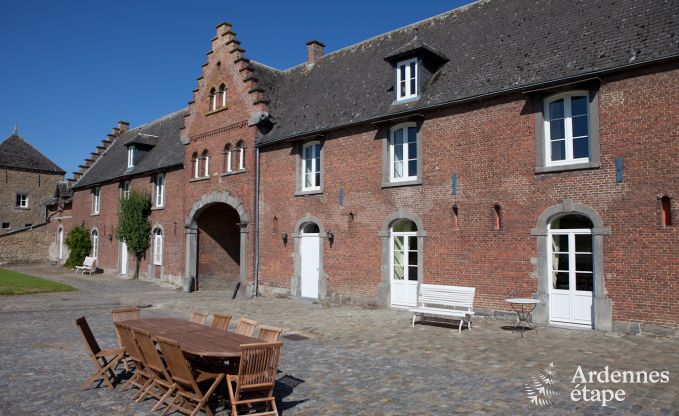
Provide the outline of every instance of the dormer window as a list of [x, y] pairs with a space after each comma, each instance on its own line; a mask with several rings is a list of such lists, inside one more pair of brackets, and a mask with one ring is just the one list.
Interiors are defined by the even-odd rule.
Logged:
[[401, 101], [418, 97], [418, 63], [417, 59], [409, 59], [409, 60], [398, 62], [396, 69], [396, 79], [397, 101]]
[[127, 152], [127, 168], [130, 168], [134, 167], [134, 146], [129, 146]]

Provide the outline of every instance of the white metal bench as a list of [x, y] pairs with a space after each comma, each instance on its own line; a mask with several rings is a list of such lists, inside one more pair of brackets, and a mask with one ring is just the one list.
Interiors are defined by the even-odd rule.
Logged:
[[449, 317], [456, 318], [460, 320], [458, 331], [461, 332], [463, 322], [467, 322], [467, 327], [471, 330], [471, 318], [474, 314], [472, 309], [475, 295], [475, 288], [471, 287], [450, 286], [426, 284], [421, 284], [418, 296], [418, 306], [409, 310], [414, 313], [412, 324], [413, 328], [417, 317], [419, 314], [423, 320], [425, 315], [442, 317]]
[[75, 273], [77, 274], [79, 270], [83, 275], [86, 272], [91, 275], [94, 271], [96, 271], [95, 263], [97, 258], [86, 256], [82, 266], [75, 266]]

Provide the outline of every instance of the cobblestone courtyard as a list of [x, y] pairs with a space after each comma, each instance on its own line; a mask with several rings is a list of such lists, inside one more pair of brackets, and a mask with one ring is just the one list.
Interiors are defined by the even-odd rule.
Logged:
[[[233, 301], [226, 292], [184, 293], [153, 283], [135, 280], [127, 281], [108, 275], [77, 277], [55, 266], [15, 266], [15, 270], [61, 281], [81, 289], [77, 292], [45, 294], [0, 298], [0, 415], [126, 414], [147, 414], [153, 404], [149, 401], [134, 405], [130, 400], [131, 392], [111, 391], [103, 387], [80, 391], [78, 386], [94, 370], [73, 320], [84, 314], [103, 347], [115, 343], [110, 309], [127, 305], [153, 305], [142, 310], [142, 315], [186, 318], [193, 309], [247, 316], [262, 323], [283, 327], [286, 334], [297, 333], [309, 338], [296, 341], [285, 338], [276, 393], [282, 415], [342, 414], [348, 415], [549, 414], [676, 414], [679, 407], [679, 340], [646, 336], [614, 336], [596, 332], [542, 328], [523, 337], [506, 329], [509, 322], [476, 318], [474, 329], [460, 333], [450, 327], [431, 325], [410, 326], [411, 315], [400, 310], [327, 305], [298, 300], [263, 298]], [[603, 408], [600, 403], [571, 401], [572, 380], [578, 365], [585, 371], [622, 370], [670, 371], [669, 383], [621, 384], [594, 382], [588, 389], [625, 390], [624, 402], [612, 402]], [[554, 366], [559, 383], [546, 386], [559, 395], [549, 398], [551, 405], [537, 406], [530, 404], [526, 389], [551, 362]]]

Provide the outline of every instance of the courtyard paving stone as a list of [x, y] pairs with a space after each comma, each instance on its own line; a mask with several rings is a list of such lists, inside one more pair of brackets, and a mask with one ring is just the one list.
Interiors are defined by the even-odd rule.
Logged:
[[[262, 323], [283, 327], [286, 335], [299, 334], [309, 338], [297, 341], [285, 339], [276, 392], [282, 415], [342, 414], [353, 415], [554, 414], [623, 414], [664, 415], [679, 414], [679, 340], [648, 336], [619, 336], [597, 332], [544, 328], [528, 332], [525, 338], [504, 329], [510, 322], [492, 319], [476, 318], [474, 327], [459, 334], [454, 327], [423, 324], [410, 328], [411, 314], [397, 309], [330, 305], [294, 299], [264, 298], [231, 300], [229, 292], [182, 293], [158, 283], [136, 280], [126, 280], [110, 275], [77, 276], [61, 268], [46, 265], [14, 266], [17, 271], [64, 282], [80, 289], [76, 292], [42, 294], [0, 298], [0, 415], [47, 414], [98, 414], [147, 415], [153, 403], [130, 403], [131, 392], [111, 391], [103, 387], [80, 391], [78, 386], [94, 370], [73, 320], [85, 315], [101, 344], [108, 347], [116, 343], [109, 309], [130, 305], [153, 305], [142, 310], [143, 316], [167, 316], [187, 319], [193, 309], [249, 317]], [[626, 399], [603, 407], [597, 403], [573, 402], [569, 396], [575, 385], [570, 382], [579, 364], [585, 371], [609, 369], [670, 371], [670, 383], [649, 384], [593, 384], [594, 388], [625, 389]], [[551, 398], [548, 406], [532, 406], [524, 387], [553, 362], [560, 383], [548, 386], [560, 395]]]

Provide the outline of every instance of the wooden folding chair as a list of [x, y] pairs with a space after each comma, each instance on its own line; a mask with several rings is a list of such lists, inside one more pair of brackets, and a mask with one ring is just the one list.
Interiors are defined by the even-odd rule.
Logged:
[[264, 325], [259, 325], [260, 330], [256, 338], [264, 341], [269, 343], [278, 341], [283, 329]]
[[88, 348], [91, 358], [97, 367], [97, 371], [88, 378], [81, 386], [83, 390], [96, 380], [101, 379], [106, 383], [109, 388], [114, 389], [111, 379], [115, 382], [116, 375], [114, 371], [121, 359], [125, 350], [121, 348], [101, 350], [85, 318], [81, 317], [76, 320], [76, 324], [79, 328], [84, 341]]
[[280, 356], [280, 349], [283, 342], [246, 344], [241, 345], [241, 356], [238, 376], [227, 374], [227, 384], [231, 409], [231, 416], [238, 416], [238, 406], [247, 405], [248, 411], [252, 410], [253, 405], [258, 404], [263, 405], [264, 411], [257, 413], [248, 413], [248, 415], [278, 415], [275, 399], [273, 393], [276, 380], [276, 372]]
[[150, 381], [145, 385], [135, 402], [141, 402], [146, 396], [150, 396], [154, 398], [158, 401], [152, 410], [155, 411], [169, 397], [169, 393], [174, 387], [174, 383], [153, 341], [149, 332], [139, 329], [133, 328], [132, 331], [137, 341], [139, 347], [146, 361], [146, 367], [152, 374]]
[[241, 317], [239, 322], [235, 330], [235, 333], [248, 336], [252, 336], [257, 325], [257, 322], [253, 320], [247, 318]]
[[214, 328], [226, 331], [232, 317], [230, 315], [215, 313], [213, 315], [213, 319], [211, 323], [211, 327]]
[[130, 388], [135, 387], [139, 389], [139, 392], [134, 395], [133, 399], [139, 396], [153, 377], [153, 373], [149, 372], [146, 367], [146, 360], [129, 326], [118, 322], [115, 323], [116, 330], [120, 337], [123, 346], [129, 358], [134, 363], [134, 373], [132, 376], [124, 385], [123, 391], [127, 390]]
[[204, 324], [207, 318], [208, 314], [204, 312], [201, 312], [193, 311], [191, 315], [190, 321], [196, 323], [200, 324]]
[[[112, 319], [114, 323], [123, 321], [128, 320], [136, 320], [140, 319], [140, 308], [136, 307], [128, 307], [126, 308], [118, 308], [112, 310]], [[123, 358], [123, 363], [126, 371], [130, 372], [130, 367], [128, 363], [127, 353]], [[118, 344], [118, 346], [122, 348], [123, 346], [120, 335], [116, 326], [116, 333]]]
[[[165, 397], [169, 397], [176, 392], [176, 394], [168, 404], [162, 415], [166, 415], [168, 412], [179, 411], [186, 414], [195, 415], [204, 410], [209, 416], [213, 416], [213, 413], [207, 404], [213, 393], [224, 378], [224, 374], [219, 373], [217, 374], [198, 370], [194, 372], [177, 342], [163, 337], [156, 337], [159, 346], [174, 384], [168, 392]], [[204, 394], [201, 390], [199, 384], [211, 380], [213, 382]]]

